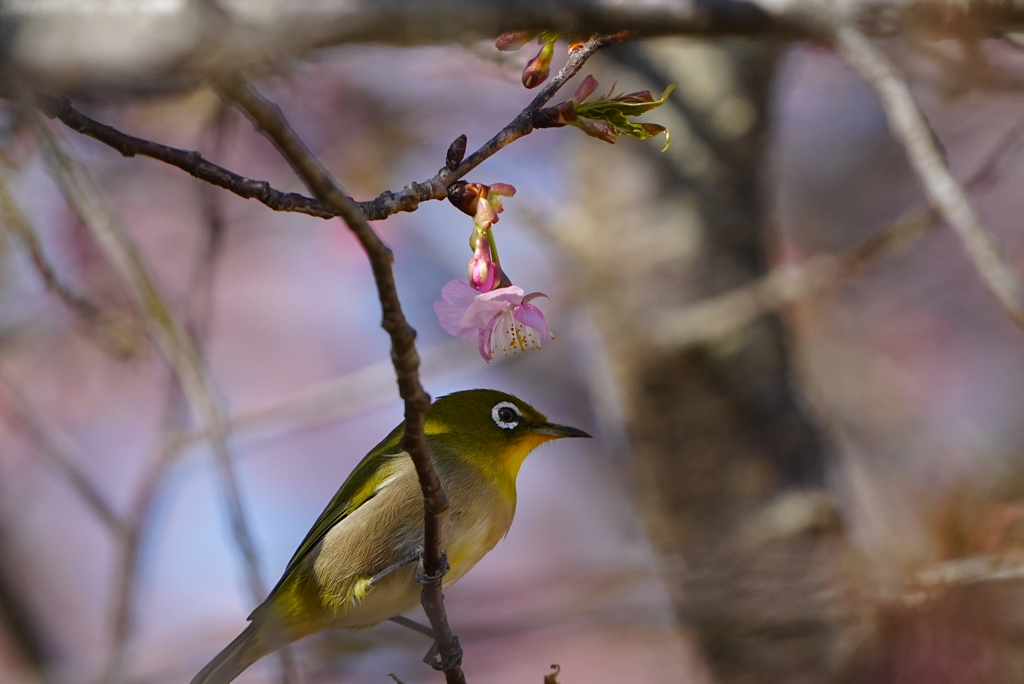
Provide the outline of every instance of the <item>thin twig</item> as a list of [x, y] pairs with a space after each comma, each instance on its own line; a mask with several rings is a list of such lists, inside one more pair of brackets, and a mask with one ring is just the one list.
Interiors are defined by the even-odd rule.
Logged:
[[[341, 215], [336, 208], [323, 201], [296, 193], [287, 193], [274, 189], [269, 182], [247, 178], [209, 161], [198, 152], [176, 148], [133, 136], [94, 120], [74, 108], [68, 98], [36, 95], [36, 105], [47, 117], [58, 119], [70, 128], [104, 143], [126, 157], [146, 156], [180, 168], [198, 179], [225, 189], [243, 198], [257, 200], [276, 211], [296, 212], [326, 219], [335, 218]], [[423, 182], [412, 182], [399, 192], [385, 191], [373, 200], [361, 202], [346, 198], [369, 221], [382, 220], [396, 213], [415, 211], [422, 201], [446, 199], [449, 185], [467, 174], [505, 146], [533, 131], [533, 116], [569, 80], [579, 72], [585, 62], [598, 50], [623, 40], [624, 33], [608, 36], [596, 36], [570, 55], [569, 60], [517, 117], [465, 160], [453, 171], [443, 167], [433, 178]]]
[[199, 152], [180, 149], [132, 136], [112, 127], [93, 120], [73, 107], [68, 98], [36, 95], [36, 105], [46, 117], [58, 119], [71, 129], [95, 139], [113, 148], [125, 157], [144, 156], [164, 162], [183, 170], [198, 179], [227, 190], [243, 198], [256, 199], [275, 211], [299, 212], [322, 218], [332, 218], [337, 216], [320, 202], [297, 193], [285, 193], [270, 186], [269, 182], [247, 178], [206, 160]]
[[127, 531], [126, 524], [84, 472], [74, 462], [79, 459], [71, 455], [79, 450], [73, 446], [71, 439], [43, 421], [41, 417], [18, 389], [7, 378], [0, 376], [0, 385], [6, 398], [4, 404], [10, 417], [9, 422], [12, 427], [25, 433], [41, 453], [77, 493], [93, 513], [110, 531], [116, 539], [123, 539]]
[[[656, 344], [679, 347], [711, 342], [739, 331], [762, 315], [818, 293], [832, 289], [845, 280], [860, 275], [887, 258], [906, 249], [922, 235], [939, 225], [939, 215], [933, 208], [912, 211], [886, 227], [857, 246], [839, 254], [815, 256], [798, 265], [788, 264], [780, 266], [753, 282], [720, 295], [711, 297], [664, 316], [653, 330], [652, 339]], [[1024, 130], [1023, 122], [1002, 136], [987, 159], [972, 175], [965, 185], [968, 190], [979, 191], [992, 180], [997, 169], [1011, 152], [1019, 151], [1019, 139]]]
[[933, 131], [915, 101], [908, 85], [883, 53], [874, 47], [864, 35], [850, 26], [841, 26], [836, 30], [835, 47], [839, 55], [862, 76], [875, 91], [893, 133], [902, 145], [933, 207], [956, 233], [983, 283], [1000, 304], [1014, 323], [1024, 329], [1024, 286], [1005, 258], [997, 239], [984, 224], [971, 204], [963, 188], [953, 175], [937, 145]]
[[113, 609], [111, 615], [112, 640], [103, 675], [99, 681], [105, 684], [115, 684], [122, 681], [130, 633], [134, 622], [135, 593], [138, 582], [138, 569], [143, 545], [148, 537], [147, 532], [152, 519], [152, 511], [168, 468], [172, 461], [165, 449], [160, 449], [150, 462], [143, 476], [126, 519], [126, 532], [121, 542], [113, 583]]
[[327, 170], [306, 147], [286, 121], [278, 107], [264, 98], [238, 74], [225, 74], [216, 79], [215, 84], [224, 97], [238, 106], [273, 143], [316, 197], [336, 210], [359, 240], [369, 257], [383, 313], [382, 326], [391, 338], [391, 355], [398, 382], [400, 395], [405, 404], [405, 428], [401, 446], [415, 464], [424, 498], [424, 543], [423, 564], [425, 575], [438, 577], [436, 582], [424, 583], [421, 599], [434, 630], [441, 659], [451, 665], [444, 670], [449, 684], [466, 681], [461, 669], [461, 652], [447, 622], [441, 591], [441, 568], [443, 564], [440, 533], [440, 516], [448, 509], [448, 502], [427, 451], [423, 430], [425, 415], [431, 400], [419, 381], [419, 358], [414, 344], [416, 333], [404, 317], [395, 284], [392, 268], [393, 255]]
[[463, 177], [495, 153], [515, 140], [532, 132], [534, 115], [572, 78], [577, 74], [589, 58], [599, 50], [623, 41], [629, 37], [628, 33], [622, 32], [609, 35], [595, 35], [572, 53], [566, 63], [553, 78], [545, 84], [528, 106], [512, 121], [486, 143], [468, 157], [453, 171], [447, 175], [443, 169], [435, 178], [443, 183], [445, 188], [453, 182]]
[[143, 346], [135, 329], [103, 311], [100, 307], [73, 291], [60, 277], [43, 250], [42, 245], [32, 226], [19, 207], [9, 189], [7, 174], [0, 163], [0, 221], [12, 234], [16, 235], [28, 252], [32, 263], [47, 289], [72, 311], [81, 322], [83, 332], [105, 350], [121, 358], [134, 358], [143, 353]]
[[[304, 425], [328, 423], [387, 402], [393, 398], [394, 368], [390, 360], [371, 364], [351, 373], [304, 388], [293, 395], [231, 415], [229, 421], [233, 436], [241, 440], [248, 433], [260, 431], [261, 437], [269, 434], [276, 436]], [[453, 341], [423, 350], [421, 357], [422, 364], [431, 370], [429, 375], [435, 379], [449, 378], [453, 375], [466, 371], [471, 352], [461, 343]], [[168, 437], [168, 448], [177, 454], [208, 438], [201, 428]]]
[[106, 204], [87, 172], [62, 149], [46, 126], [30, 113], [28, 119], [52, 174], [62, 189], [71, 207], [78, 215], [123, 282], [147, 328], [148, 333], [163, 354], [182, 389], [195, 421], [203, 426], [209, 434], [216, 467], [227, 504], [234, 539], [242, 556], [249, 589], [256, 600], [262, 600], [265, 590], [260, 575], [258, 560], [246, 519], [227, 441], [228, 427], [224, 411], [216, 397], [216, 391], [197, 347], [185, 327], [169, 308], [147, 264], [118, 218]]

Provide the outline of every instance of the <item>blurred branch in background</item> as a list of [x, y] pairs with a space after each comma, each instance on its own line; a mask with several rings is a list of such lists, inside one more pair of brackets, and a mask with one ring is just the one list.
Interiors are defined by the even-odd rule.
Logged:
[[[660, 320], [684, 302], [737, 287], [766, 271], [762, 232], [768, 221], [759, 177], [769, 126], [767, 107], [780, 50], [773, 45], [726, 42], [651, 50], [651, 64], [659, 63], [659, 80], [681, 82], [676, 94], [690, 101], [677, 109], [684, 122], [694, 115], [704, 117], [695, 134], [679, 136], [664, 156], [649, 155], [649, 149], [580, 148], [579, 205], [585, 209], [557, 229], [563, 244], [579, 265], [587, 299], [611, 356], [632, 447], [636, 501], [661, 560], [677, 616], [697, 633], [717, 682], [825, 681], [832, 666], [829, 655], [847, 636], [834, 619], [843, 612], [838, 568], [846, 545], [835, 531], [749, 534], [753, 522], [792, 491], [813, 493], [824, 484], [824, 439], [790, 387], [787, 335], [778, 318], [762, 318], [728, 349], [663, 347], [655, 340]], [[612, 164], [615, 180], [597, 171]], [[706, 144], [712, 130], [716, 144]], [[634, 56], [626, 65], [643, 63]]]
[[136, 322], [124, 316], [120, 317], [104, 311], [97, 305], [75, 292], [62, 281], [55, 268], [46, 257], [41, 242], [27, 219], [18, 206], [8, 187], [8, 167], [0, 164], [0, 215], [3, 225], [13, 234], [17, 236], [29, 253], [32, 263], [48, 290], [55, 294], [79, 319], [86, 334], [107, 350], [122, 358], [131, 358], [144, 353], [141, 333]]
[[1005, 259], [998, 241], [981, 220], [960, 184], [954, 177], [936, 143], [936, 137], [916, 102], [907, 84], [898, 74], [889, 60], [858, 31], [850, 26], [841, 26], [836, 33], [836, 47], [839, 54], [868, 81], [876, 93], [894, 134], [903, 146], [933, 206], [959, 237], [981, 280], [1017, 326], [1024, 328], [1024, 285]]
[[0, 386], [6, 399], [3, 407], [7, 422], [16, 429], [25, 430], [42, 455], [63, 477], [117, 541], [124, 542], [129, 532], [129, 527], [108, 502], [105, 497], [84, 472], [76, 465], [76, 461], [86, 460], [69, 437], [44, 424], [42, 419], [26, 400], [22, 393], [5, 378], [0, 377]]
[[[348, 0], [324, 4], [313, 0], [294, 0], [288, 3], [181, 3], [148, 11], [103, 13], [96, 4], [92, 13], [41, 11], [33, 11], [33, 3], [10, 3], [8, 62], [24, 76], [44, 89], [66, 90], [67, 83], [113, 88], [176, 89], [204, 80], [210, 70], [262, 66], [285, 55], [304, 56], [310, 50], [349, 43], [377, 42], [398, 45], [461, 42], [514, 30], [541, 29], [581, 36], [629, 31], [640, 37], [673, 36], [758, 38], [827, 41], [833, 17], [832, 5], [798, 0], [706, 2], [663, 0], [626, 4], [596, 0], [483, 0], [435, 0], [429, 3], [389, 0], [369, 4]], [[1012, 3], [983, 0], [962, 3], [930, 0], [897, 3], [861, 1], [844, 4], [844, 13], [870, 36], [888, 36], [903, 33], [921, 33], [935, 37], [984, 36], [1024, 27], [1024, 9]], [[159, 11], [161, 21], [149, 21], [154, 11]]]
[[71, 206], [102, 250], [132, 298], [139, 314], [145, 321], [148, 333], [164, 355], [181, 387], [194, 419], [205, 427], [210, 434], [210, 441], [228, 509], [234, 541], [239, 548], [250, 592], [255, 601], [261, 601], [265, 594], [265, 587], [260, 576], [259, 563], [246, 518], [228, 444], [228, 425], [203, 360], [191, 336], [166, 303], [147, 265], [117, 217], [105, 203], [85, 170], [63, 150], [43, 122], [30, 115], [30, 124], [49, 167]]
[[262, 597], [265, 591], [259, 572], [255, 549], [249, 533], [227, 444], [228, 434], [226, 421], [204, 364], [191, 336], [166, 304], [147, 265], [118, 219], [104, 203], [97, 188], [93, 185], [84, 168], [62, 150], [50, 131], [40, 121], [32, 119], [32, 127], [51, 171], [63, 190], [71, 206], [89, 229], [132, 297], [155, 343], [162, 351], [181, 385], [196, 420], [207, 427], [231, 514], [233, 534], [242, 552], [249, 584], [254, 596]]
[[[228, 416], [232, 434], [243, 440], [251, 432], [264, 439], [277, 436], [282, 433], [341, 420], [372, 407], [383, 405], [392, 399], [391, 382], [395, 374], [391, 361], [381, 361], [364, 367], [353, 373], [311, 386], [296, 394], [271, 403]], [[421, 355], [426, 377], [439, 383], [454, 376], [466, 373], [467, 365], [477, 358], [476, 352], [467, 349], [465, 345], [455, 341], [424, 349]], [[186, 450], [205, 441], [207, 434], [199, 429], [186, 432], [167, 434], [167, 448], [180, 459]]]
[[[652, 340], [659, 345], [684, 347], [712, 342], [737, 333], [763, 315], [833, 288], [848, 279], [858, 277], [882, 261], [910, 247], [920, 237], [940, 225], [940, 215], [936, 209], [926, 209], [908, 213], [859, 245], [840, 254], [814, 256], [801, 263], [783, 263], [752, 283], [690, 305], [678, 311], [664, 313], [652, 332]], [[1010, 155], [1019, 154], [1024, 125], [1017, 125], [1001, 138], [986, 161], [965, 183], [965, 190], [975, 191], [991, 184], [998, 169]]]

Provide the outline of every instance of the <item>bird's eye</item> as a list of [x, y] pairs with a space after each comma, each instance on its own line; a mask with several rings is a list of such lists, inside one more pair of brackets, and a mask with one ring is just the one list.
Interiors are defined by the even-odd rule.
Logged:
[[513, 429], [517, 427], [522, 417], [517, 407], [512, 402], [500, 402], [493, 407], [492, 412], [492, 418], [497, 425], [503, 429]]

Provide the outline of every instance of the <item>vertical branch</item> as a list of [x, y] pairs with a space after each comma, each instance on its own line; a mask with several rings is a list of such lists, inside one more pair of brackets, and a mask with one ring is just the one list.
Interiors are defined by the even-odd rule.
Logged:
[[850, 26], [841, 26], [836, 30], [835, 47], [839, 55], [863, 77], [874, 90], [894, 135], [902, 145], [933, 207], [956, 233], [983, 283], [1016, 325], [1024, 329], [1024, 289], [1018, 276], [1006, 261], [997, 238], [986, 227], [971, 204], [964, 189], [951, 172], [926, 119], [915, 101], [908, 85], [881, 51], [875, 48], [862, 33]]
[[382, 308], [382, 326], [389, 334], [392, 346], [391, 353], [401, 396], [405, 404], [405, 429], [401, 445], [414, 462], [424, 498], [424, 535], [422, 603], [435, 633], [435, 642], [440, 658], [435, 666], [444, 670], [449, 684], [465, 682], [461, 667], [461, 649], [451, 632], [444, 609], [441, 582], [445, 562], [442, 555], [439, 516], [447, 509], [448, 503], [427, 451], [423, 431], [425, 415], [431, 400], [419, 381], [419, 358], [415, 346], [415, 332], [404, 317], [395, 284], [392, 267], [393, 255], [330, 173], [306, 147], [286, 121], [280, 109], [252, 88], [239, 74], [218, 75], [214, 83], [225, 98], [235, 103], [274, 144], [315, 196], [339, 214], [367, 252]]
[[195, 342], [167, 304], [149, 268], [119, 219], [105, 203], [86, 171], [63, 151], [39, 117], [30, 112], [28, 119], [52, 174], [60, 186], [73, 210], [77, 213], [125, 286], [144, 321], [149, 335], [165, 357], [182, 390], [195, 421], [207, 430], [228, 508], [234, 539], [244, 560], [244, 569], [251, 594], [261, 601], [265, 591], [260, 575], [256, 551], [249, 532], [228, 444], [228, 424], [224, 411], [216, 397], [216, 390]]

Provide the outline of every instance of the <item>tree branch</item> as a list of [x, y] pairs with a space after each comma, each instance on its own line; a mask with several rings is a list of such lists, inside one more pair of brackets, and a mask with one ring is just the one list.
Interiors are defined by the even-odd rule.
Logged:
[[[274, 211], [296, 212], [327, 219], [340, 216], [337, 210], [323, 201], [296, 193], [286, 193], [275, 189], [266, 181], [250, 179], [208, 161], [199, 152], [179, 149], [130, 135], [90, 118], [74, 108], [68, 98], [36, 95], [36, 105], [45, 116], [58, 119], [73, 130], [93, 138], [116, 150], [125, 157], [146, 156], [182, 169], [196, 178], [229, 191], [245, 199], [256, 199]], [[432, 178], [422, 182], [412, 182], [399, 192], [385, 191], [373, 200], [359, 202], [346, 198], [368, 221], [382, 220], [396, 213], [415, 211], [421, 202], [446, 199], [448, 186], [463, 177], [508, 144], [532, 132], [534, 114], [542, 108], [566, 82], [576, 75], [590, 56], [600, 49], [625, 39], [625, 33], [606, 36], [595, 36], [570, 55], [569, 60], [518, 116], [453, 170], [443, 168]]]
[[383, 313], [382, 326], [390, 335], [392, 359], [399, 386], [399, 393], [405, 404], [405, 426], [401, 446], [414, 462], [424, 499], [424, 537], [423, 568], [425, 576], [436, 577], [436, 581], [424, 582], [421, 599], [436, 636], [435, 643], [445, 667], [446, 680], [451, 684], [465, 683], [465, 678], [461, 668], [461, 650], [449, 627], [441, 593], [441, 576], [444, 563], [441, 546], [440, 517], [448, 508], [448, 501], [430, 459], [423, 432], [425, 415], [430, 405], [430, 398], [419, 382], [419, 358], [415, 346], [415, 332], [404, 317], [396, 288], [392, 269], [393, 255], [328, 171], [306, 147], [284, 118], [279, 107], [265, 99], [240, 76], [232, 73], [215, 78], [215, 85], [225, 98], [237, 105], [275, 145], [317, 198], [329, 206], [341, 216], [365, 249], [369, 258]]
[[1024, 328], [1024, 285], [1005, 259], [997, 239], [984, 224], [971, 204], [963, 188], [953, 175], [937, 145], [935, 136], [914, 99], [909, 87], [883, 53], [875, 48], [861, 32], [849, 26], [839, 26], [835, 36], [835, 47], [840, 56], [863, 77], [875, 91], [893, 133], [902, 145], [933, 207], [956, 233], [983, 283], [1018, 327]]
[[249, 179], [208, 161], [199, 152], [180, 149], [133, 136], [94, 120], [74, 108], [68, 98], [36, 95], [36, 105], [45, 116], [58, 119], [71, 129], [95, 139], [116, 150], [124, 157], [145, 156], [171, 165], [183, 170], [198, 179], [227, 190], [245, 199], [256, 199], [273, 210], [304, 213], [321, 218], [332, 218], [337, 216], [317, 200], [295, 193], [286, 193], [272, 188], [267, 181]]

